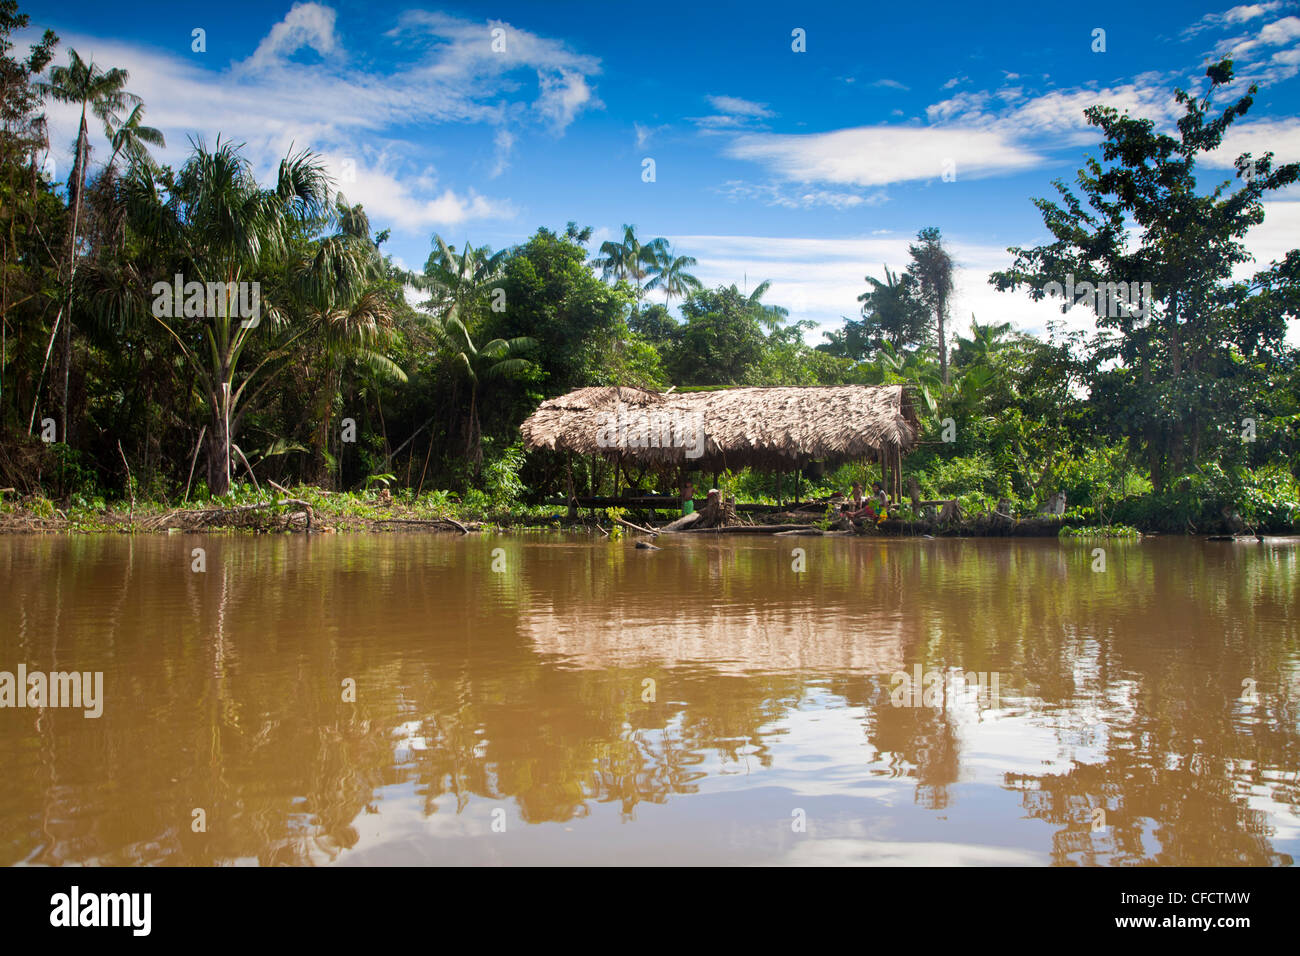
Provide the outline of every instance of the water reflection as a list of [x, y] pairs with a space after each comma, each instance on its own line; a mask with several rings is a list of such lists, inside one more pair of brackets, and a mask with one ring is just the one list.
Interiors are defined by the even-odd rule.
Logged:
[[[0, 668], [104, 670], [107, 701], [99, 721], [66, 710], [0, 710], [0, 862], [138, 864], [448, 862], [997, 862], [1079, 864], [1289, 864], [1298, 844], [1297, 549], [1287, 543], [1234, 546], [1183, 540], [1107, 543], [1107, 573], [1092, 573], [1091, 545], [1049, 541], [671, 540], [660, 553], [557, 537], [334, 536], [311, 538], [172, 537], [0, 539]], [[890, 675], [919, 666], [946, 679], [930, 706], [894, 707]], [[997, 674], [997, 696], [961, 692], [959, 673]], [[193, 547], [206, 549], [206, 573], [191, 571]], [[794, 571], [793, 546], [805, 549], [806, 571]]]

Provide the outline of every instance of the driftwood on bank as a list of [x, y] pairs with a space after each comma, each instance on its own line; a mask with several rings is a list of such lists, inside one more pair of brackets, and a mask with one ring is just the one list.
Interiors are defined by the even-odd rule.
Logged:
[[741, 525], [710, 527], [698, 527], [682, 529], [681, 533], [749, 534], [767, 534], [771, 535], [795, 532], [821, 531], [813, 525], [781, 524], [775, 525]]
[[[249, 528], [264, 530], [294, 530], [294, 521], [300, 515], [305, 516], [304, 531], [311, 532], [314, 519], [314, 512], [309, 502], [295, 498], [282, 498], [273, 502], [216, 508], [196, 509], [175, 509], [145, 520], [139, 525], [143, 530], [152, 531], [174, 528], [186, 531], [195, 531], [218, 527]], [[283, 516], [270, 514], [271, 509], [292, 506], [294, 510]]]
[[628, 528], [644, 534], [648, 534], [652, 536], [657, 536], [660, 532], [652, 529], [646, 528], [620, 518], [616, 518], [618, 523]]
[[691, 512], [676, 519], [660, 529], [660, 533], [670, 533], [682, 531], [688, 529], [700, 521], [700, 512]]

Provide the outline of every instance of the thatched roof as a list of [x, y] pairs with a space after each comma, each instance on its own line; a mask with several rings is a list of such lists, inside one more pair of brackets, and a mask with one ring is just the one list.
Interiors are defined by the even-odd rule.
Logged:
[[683, 463], [706, 470], [748, 466], [766, 470], [790, 469], [820, 459], [832, 466], [851, 460], [876, 459], [883, 453], [908, 452], [915, 446], [921, 427], [905, 386], [855, 386], [739, 387], [708, 391], [666, 394], [629, 387], [586, 387], [545, 402], [520, 426], [526, 446], [604, 456], [642, 464]]

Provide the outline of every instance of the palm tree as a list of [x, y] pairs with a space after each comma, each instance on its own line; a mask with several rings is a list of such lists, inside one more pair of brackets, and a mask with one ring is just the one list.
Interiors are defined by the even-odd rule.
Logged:
[[[264, 190], [233, 144], [218, 140], [214, 150], [196, 142], [194, 152], [165, 190], [147, 164], [133, 166], [121, 189], [128, 217], [140, 238], [154, 249], [164, 278], [180, 272], [187, 281], [241, 283], [276, 277], [271, 289], [263, 284], [259, 321], [243, 320], [221, 296], [213, 313], [179, 322], [165, 315], [155, 317], [176, 342], [196, 377], [196, 385], [209, 413], [208, 446], [208, 485], [213, 494], [224, 494], [230, 487], [232, 438], [249, 406], [287, 365], [294, 345], [305, 335], [321, 328], [352, 329], [382, 320], [374, 298], [364, 299], [372, 259], [351, 236], [337, 236], [323, 241], [311, 254], [299, 255], [302, 231], [328, 222], [336, 214], [329, 205], [329, 179], [320, 161], [308, 151], [287, 155], [280, 163], [275, 186]], [[240, 361], [255, 336], [267, 339], [256, 366], [240, 376]]]
[[424, 308], [440, 314], [442, 318], [462, 318], [468, 327], [473, 325], [478, 311], [489, 297], [489, 293], [499, 284], [508, 249], [493, 254], [487, 246], [476, 249], [467, 242], [463, 251], [458, 254], [453, 246], [449, 246], [439, 234], [433, 237], [436, 248], [427, 261], [423, 275], [411, 277], [417, 287], [431, 291], [431, 299], [422, 304]]
[[935, 316], [938, 336], [940, 371], [943, 383], [946, 387], [950, 382], [945, 327], [949, 298], [953, 290], [954, 262], [943, 244], [938, 227], [926, 227], [918, 233], [919, 244], [909, 246], [909, 253], [913, 260], [910, 270], [920, 284], [923, 297]]
[[789, 317], [789, 310], [780, 306], [762, 304], [761, 300], [771, 286], [771, 280], [765, 280], [757, 286], [753, 292], [748, 295], [746, 302], [748, 308], [754, 312], [759, 322], [765, 326], [770, 332], [774, 332]]
[[454, 363], [463, 367], [470, 382], [471, 394], [466, 431], [466, 455], [478, 465], [482, 460], [481, 434], [477, 412], [477, 388], [480, 380], [501, 377], [523, 370], [531, 364], [528, 360], [517, 357], [523, 352], [535, 347], [536, 341], [528, 336], [509, 339], [495, 339], [480, 347], [476, 347], [470, 333], [459, 317], [451, 316], [436, 321], [435, 332], [451, 352]]
[[649, 270], [652, 276], [645, 286], [647, 292], [662, 289], [665, 295], [665, 305], [674, 297], [683, 297], [702, 287], [700, 281], [686, 270], [697, 265], [697, 260], [690, 256], [675, 256], [671, 249], [665, 249], [663, 254], [656, 256]]
[[146, 146], [165, 147], [165, 140], [161, 130], [143, 125], [144, 103], [139, 103], [132, 110], [128, 117], [114, 126], [114, 117], [105, 120], [105, 132], [109, 139], [113, 150], [106, 168], [111, 169], [119, 153], [125, 154], [130, 162], [153, 163]]
[[899, 352], [887, 341], [882, 343], [867, 371], [876, 384], [905, 384], [911, 386], [919, 398], [926, 413], [932, 417], [938, 410], [938, 395], [942, 391], [941, 380], [934, 375], [933, 353], [928, 349], [921, 349], [911, 352]]
[[924, 344], [926, 336], [926, 317], [924, 305], [916, 299], [917, 281], [912, 275], [892, 272], [886, 264], [884, 281], [870, 275], [865, 277], [871, 288], [857, 297], [861, 305], [862, 319], [858, 327], [864, 338], [874, 347], [881, 341], [887, 341], [896, 349], [903, 349], [910, 345]]
[[333, 204], [337, 231], [319, 242], [309, 258], [297, 264], [298, 282], [294, 284], [292, 310], [303, 325], [317, 328], [319, 349], [315, 365], [321, 380], [315, 400], [315, 417], [319, 424], [313, 444], [313, 464], [320, 478], [329, 441], [333, 397], [338, 394], [345, 367], [350, 360], [369, 373], [370, 378], [406, 382], [406, 373], [385, 354], [397, 341], [393, 303], [376, 285], [384, 276], [384, 261], [370, 235], [369, 219], [360, 205], [350, 206], [340, 193]]
[[1005, 337], [1011, 333], [1013, 325], [1009, 322], [980, 324], [972, 313], [971, 335], [969, 339], [957, 336], [954, 363], [960, 366], [968, 366], [974, 364], [988, 365], [993, 354], [1006, 347]]
[[80, 105], [81, 113], [72, 174], [72, 215], [70, 223], [68, 297], [65, 304], [64, 349], [64, 376], [62, 402], [62, 438], [67, 441], [68, 390], [71, 356], [72, 292], [75, 275], [80, 213], [85, 184], [88, 155], [87, 111], [107, 123], [116, 119], [120, 111], [140, 103], [140, 98], [124, 90], [130, 76], [126, 70], [115, 68], [103, 71], [92, 62], [88, 64], [70, 47], [68, 65], [51, 69], [50, 80], [37, 85], [42, 94], [51, 96], [55, 101]]
[[635, 225], [624, 224], [624, 240], [620, 243], [611, 240], [603, 243], [600, 248], [601, 258], [594, 261], [594, 265], [602, 270], [603, 278], [628, 279], [634, 281], [640, 294], [643, 290], [643, 282], [650, 270], [667, 252], [667, 240], [660, 237], [643, 244], [637, 238]]

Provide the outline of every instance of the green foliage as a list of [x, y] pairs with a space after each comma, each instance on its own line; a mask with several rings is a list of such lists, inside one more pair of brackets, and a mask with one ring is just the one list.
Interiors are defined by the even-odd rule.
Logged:
[[525, 456], [522, 443], [518, 441], [506, 447], [497, 456], [490, 455], [483, 469], [483, 488], [489, 499], [495, 506], [503, 506], [519, 500], [526, 490], [526, 486], [519, 476], [525, 462]]
[[1135, 538], [1140, 536], [1138, 529], [1124, 525], [1073, 526], [1067, 525], [1061, 528], [1059, 536], [1065, 538]]
[[[905, 270], [868, 278], [859, 313], [815, 350], [804, 343], [811, 324], [765, 298], [770, 286], [701, 288], [690, 272], [702, 250], [672, 250], [664, 239], [640, 240], [633, 225], [591, 257], [589, 228], [541, 229], [513, 248], [456, 247], [437, 235], [423, 271], [411, 275], [383, 257], [364, 210], [340, 197], [312, 153], [286, 155], [273, 183], [260, 183], [239, 148], [219, 137], [211, 149], [199, 141], [179, 169], [154, 165], [145, 148], [157, 140], [119, 70], [100, 69], [71, 53], [51, 79], [63, 101], [85, 105], [111, 139], [107, 163], [75, 168], [78, 236], [63, 187], [31, 174], [30, 155], [44, 151], [42, 86], [58, 40], [48, 33], [16, 60], [11, 34], [28, 26], [11, 0], [0, 0], [0, 89], [7, 133], [0, 141], [0, 265], [6, 280], [5, 348], [0, 365], [0, 485], [39, 490], [88, 514], [110, 499], [180, 500], [201, 428], [206, 428], [189, 503], [269, 501], [242, 481], [226, 488], [227, 446], [247, 448], [256, 473], [348, 514], [369, 513], [381, 484], [404, 506], [502, 520], [547, 509], [519, 503], [564, 489], [568, 465], [561, 454], [522, 452], [518, 425], [544, 400], [586, 385], [703, 386], [905, 384], [921, 418], [921, 444], [904, 465], [925, 499], [956, 498], [967, 513], [987, 510], [1005, 497], [1024, 515], [1062, 491], [1071, 507], [1067, 523], [1083, 529], [1206, 530], [1230, 526], [1295, 531], [1300, 495], [1300, 356], [1284, 344], [1285, 317], [1300, 313], [1300, 250], [1241, 278], [1241, 235], [1263, 218], [1265, 197], [1300, 182], [1300, 166], [1247, 155], [1238, 159], [1236, 183], [1197, 182], [1197, 162], [1251, 106], [1253, 90], [1217, 110], [1209, 105], [1232, 78], [1230, 64], [1211, 66], [1208, 96], [1177, 95], [1183, 114], [1176, 132], [1103, 106], [1086, 111], [1102, 142], [1072, 190], [1059, 183], [1060, 202], [1036, 201], [1053, 240], [1038, 248], [1013, 250], [1015, 262], [991, 282], [1042, 299], [1052, 281], [1150, 281], [1154, 300], [1150, 321], [1099, 313], [1096, 338], [1051, 327], [1045, 339], [1021, 334], [994, 318], [952, 336], [947, 323], [953, 265], [937, 227], [920, 230]], [[154, 319], [152, 282], [178, 272], [194, 278], [261, 282], [264, 321], [247, 330], [228, 315], [181, 322]], [[876, 463], [850, 463], [799, 487], [804, 500], [877, 478]], [[745, 471], [723, 475], [720, 490], [741, 500], [776, 501], [776, 476]], [[69, 419], [52, 447], [27, 439], [35, 410]], [[70, 304], [73, 320], [47, 363], [54, 320]], [[56, 383], [65, 345], [76, 388], [65, 400]], [[359, 494], [315, 498], [317, 486], [363, 489]], [[418, 311], [404, 302], [408, 284], [427, 297]], [[75, 285], [68, 282], [68, 248], [79, 248]], [[340, 440], [345, 417], [356, 424], [355, 442]], [[785, 475], [780, 497], [794, 497], [794, 475]]]
[[42, 496], [34, 496], [26, 505], [27, 509], [34, 515], [39, 518], [50, 518], [54, 517], [56, 510], [54, 503], [48, 499]]
[[1085, 295], [1101, 330], [1090, 350], [1091, 403], [1099, 429], [1142, 449], [1154, 489], [1162, 494], [1214, 457], [1241, 449], [1217, 424], [1238, 421], [1262, 394], [1273, 390], [1272, 375], [1286, 369], [1286, 314], [1296, 314], [1300, 291], [1297, 281], [1298, 249], [1247, 279], [1235, 278], [1235, 270], [1248, 260], [1241, 238], [1264, 218], [1264, 196], [1300, 181], [1300, 163], [1275, 165], [1271, 151], [1257, 158], [1247, 153], [1236, 158], [1237, 189], [1228, 181], [1208, 189], [1196, 181], [1197, 160], [1220, 146], [1229, 127], [1250, 110], [1257, 88], [1253, 84], [1224, 110], [1210, 103], [1233, 80], [1232, 62], [1226, 60], [1208, 67], [1209, 89], [1202, 97], [1177, 89], [1174, 98], [1182, 108], [1176, 136], [1157, 131], [1163, 126], [1108, 106], [1091, 106], [1084, 115], [1103, 135], [1100, 158], [1089, 158], [1077, 177], [1083, 199], [1058, 180], [1061, 203], [1035, 200], [1054, 241], [1032, 249], [1016, 248], [1014, 266], [989, 278], [1000, 290], [1026, 288], [1033, 299], [1061, 295], [1063, 312], [1075, 304], [1077, 284], [1114, 289], [1120, 283], [1129, 295]]

